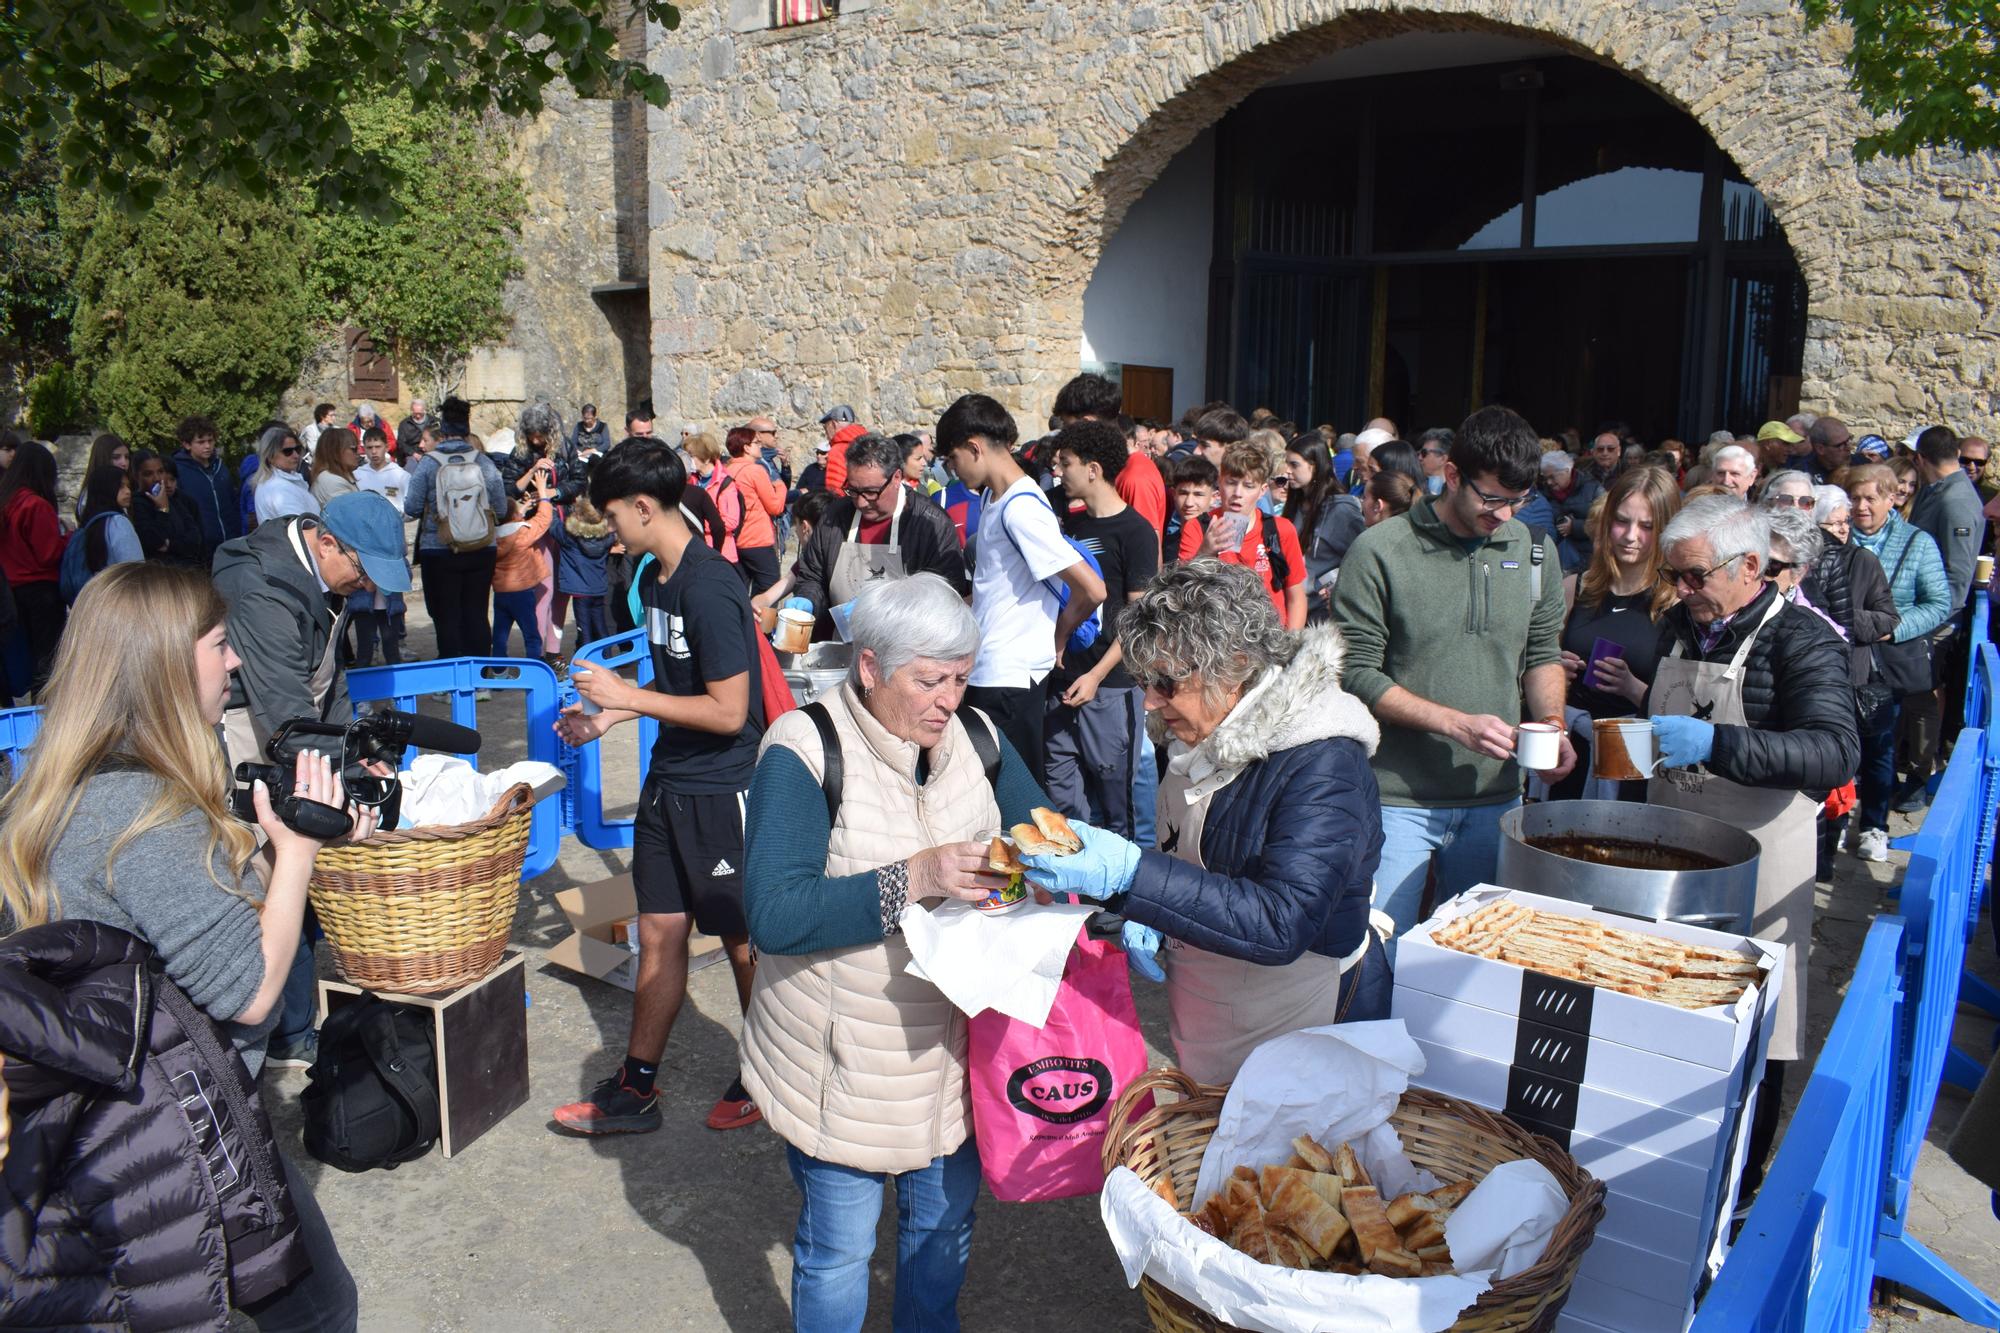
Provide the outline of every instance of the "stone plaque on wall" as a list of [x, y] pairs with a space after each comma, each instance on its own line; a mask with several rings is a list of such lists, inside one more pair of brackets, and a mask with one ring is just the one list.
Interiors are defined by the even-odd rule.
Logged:
[[464, 385], [464, 397], [471, 402], [509, 401], [520, 402], [526, 399], [524, 355], [519, 349], [489, 348], [475, 351], [467, 361]]

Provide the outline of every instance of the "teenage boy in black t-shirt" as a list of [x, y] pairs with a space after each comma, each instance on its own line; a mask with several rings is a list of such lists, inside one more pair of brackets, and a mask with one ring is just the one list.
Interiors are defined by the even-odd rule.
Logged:
[[[565, 742], [588, 744], [619, 723], [644, 715], [660, 722], [635, 822], [633, 869], [640, 945], [631, 1030], [625, 1064], [581, 1101], [556, 1109], [557, 1123], [582, 1134], [648, 1132], [662, 1125], [654, 1079], [685, 993], [690, 928], [720, 937], [735, 974], [739, 1003], [747, 1005], [753, 968], [742, 904], [743, 807], [764, 726], [755, 623], [742, 581], [731, 566], [693, 533], [680, 510], [687, 474], [676, 453], [661, 442], [628, 439], [602, 457], [591, 472], [589, 495], [629, 554], [654, 558], [639, 591], [655, 677], [650, 689], [633, 685], [608, 668], [578, 659], [573, 669], [578, 691], [599, 713], [573, 704], [555, 724]], [[711, 1129], [739, 1128], [762, 1117], [736, 1079], [707, 1118]]]
[[1105, 590], [1100, 634], [1087, 649], [1069, 649], [1051, 676], [1045, 734], [1047, 789], [1057, 808], [1131, 838], [1136, 835], [1134, 795], [1144, 714], [1143, 690], [1123, 667], [1116, 625], [1124, 607], [1137, 598], [1158, 571], [1161, 539], [1149, 522], [1120, 498], [1114, 482], [1129, 457], [1123, 432], [1114, 423], [1086, 419], [1065, 427], [1053, 441], [1054, 468], [1068, 496], [1083, 503], [1083, 510], [1063, 516], [1064, 534], [1090, 551], [1099, 564]]

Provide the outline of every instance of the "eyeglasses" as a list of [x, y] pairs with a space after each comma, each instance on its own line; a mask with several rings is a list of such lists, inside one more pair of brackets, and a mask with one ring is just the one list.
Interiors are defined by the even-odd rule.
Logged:
[[872, 502], [878, 497], [892, 484], [893, 478], [887, 479], [881, 484], [873, 488], [861, 488], [850, 485], [845, 488], [845, 496], [851, 500]]
[[1141, 685], [1143, 693], [1158, 694], [1167, 699], [1177, 698], [1183, 690], [1191, 686], [1191, 677], [1170, 677], [1154, 674], [1133, 672], [1134, 677]]
[[1765, 503], [1771, 506], [1810, 509], [1814, 507], [1815, 501], [1811, 495], [1798, 496], [1794, 495], [1770, 494], [1765, 497]]
[[767, 429], [761, 428], [753, 431], [753, 436], [762, 435], [776, 436], [777, 432], [775, 428], [769, 428]]
[[1742, 558], [1744, 553], [1739, 554], [1706, 569], [1679, 570], [1662, 565], [1657, 576], [1662, 584], [1699, 590], [1704, 587], [1714, 575]]
[[1496, 495], [1485, 492], [1468, 478], [1464, 480], [1464, 485], [1477, 497], [1481, 510], [1487, 512], [1496, 512], [1502, 509], [1518, 509], [1532, 497], [1532, 491], [1516, 495], [1500, 494]]
[[1447, 456], [1447, 450], [1441, 447], [1433, 446], [1426, 446], [1419, 451], [1423, 456], [1438, 457], [1443, 457]]
[[366, 589], [373, 591], [375, 585], [369, 577], [358, 553], [331, 532], [327, 530], [327, 536], [333, 541], [338, 552], [346, 558]]

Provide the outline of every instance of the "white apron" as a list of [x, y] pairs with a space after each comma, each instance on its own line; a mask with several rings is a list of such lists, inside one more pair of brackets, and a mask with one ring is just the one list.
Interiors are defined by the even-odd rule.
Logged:
[[[1664, 770], [1648, 784], [1648, 802], [1711, 816], [1756, 836], [1761, 844], [1751, 935], [1788, 946], [1782, 995], [1772, 1023], [1768, 1059], [1800, 1059], [1817, 856], [1816, 802], [1797, 790], [1742, 786], [1698, 768]], [[1753, 642], [1787, 604], [1777, 597], [1727, 664], [1687, 661], [1678, 642], [1658, 667], [1651, 693], [1652, 714], [1695, 716], [1718, 725], [1744, 726], [1742, 670]]]
[[[235, 765], [245, 762], [266, 763], [264, 748], [269, 739], [270, 731], [259, 724], [250, 708], [227, 708], [223, 721], [223, 741], [233, 775]], [[343, 609], [337, 614], [324, 651], [308, 682], [308, 689], [315, 713], [320, 720], [326, 720], [325, 711], [339, 667], [339, 651], [343, 640], [347, 612], [343, 600]], [[301, 537], [302, 525], [294, 524], [290, 535], [293, 548], [309, 570], [317, 570]]]
[[[1343, 961], [1310, 951], [1289, 965], [1267, 966], [1214, 954], [1180, 941], [1167, 940], [1161, 954], [1170, 1013], [1170, 1028], [1179, 1066], [1199, 1083], [1228, 1084], [1254, 1048], [1276, 1035], [1336, 1022]], [[1171, 764], [1159, 787], [1156, 810], [1160, 850], [1203, 869], [1200, 850], [1207, 809], [1217, 786], [1196, 796], [1186, 775]]]
[[839, 606], [852, 602], [869, 583], [879, 580], [900, 580], [907, 576], [900, 555], [900, 522], [904, 512], [906, 489], [896, 477], [890, 483], [897, 491], [886, 544], [863, 544], [857, 539], [861, 521], [858, 507], [843, 543], [839, 546], [828, 584], [830, 605]]

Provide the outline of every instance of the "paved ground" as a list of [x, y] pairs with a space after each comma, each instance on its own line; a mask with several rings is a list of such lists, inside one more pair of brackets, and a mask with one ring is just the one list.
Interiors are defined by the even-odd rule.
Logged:
[[[450, 1162], [434, 1154], [392, 1172], [348, 1176], [300, 1157], [360, 1285], [365, 1330], [539, 1330], [600, 1324], [761, 1333], [788, 1327], [789, 1244], [797, 1201], [778, 1139], [762, 1127], [717, 1135], [700, 1122], [735, 1070], [738, 1012], [726, 966], [699, 970], [661, 1072], [667, 1128], [655, 1135], [595, 1142], [559, 1136], [546, 1112], [585, 1090], [623, 1058], [628, 993], [546, 965], [543, 952], [565, 933], [552, 894], [624, 870], [626, 854], [593, 852], [571, 842], [558, 865], [524, 889], [513, 941], [527, 953], [532, 1089], [528, 1104]], [[1147, 1320], [1137, 1294], [1125, 1288], [1091, 1200], [1007, 1206], [987, 1199], [980, 1208], [976, 1252], [960, 1307], [971, 1330], [1144, 1329]], [[2000, 1224], [1989, 1210], [1987, 1193], [1945, 1158], [1940, 1148], [1965, 1103], [1961, 1094], [1943, 1093], [1918, 1177], [1911, 1230], [1990, 1291], [2000, 1291]], [[1812, 1043], [1822, 1041], [1868, 922], [1901, 869], [1900, 853], [1889, 866], [1868, 867], [1844, 857], [1832, 892], [1823, 896], [1812, 979]], [[636, 798], [637, 760], [628, 728], [605, 743], [613, 801]], [[887, 1328], [895, 1240], [890, 1212], [875, 1264], [870, 1329]], [[1878, 1311], [1877, 1329], [1969, 1327], [1893, 1298]], [[282, 1137], [297, 1149], [296, 1072], [266, 1089]], [[501, 703], [488, 723], [489, 755], [505, 761], [517, 747], [522, 722]], [[1141, 987], [1141, 1014], [1157, 1064], [1166, 1050], [1164, 1007], [1157, 988]], [[1993, 1024], [1966, 1016], [1960, 1024], [1963, 1049], [1984, 1053]], [[413, 607], [410, 649], [428, 650], [428, 630]], [[2000, 981], [1991, 952], [1981, 949], [1978, 967]]]

